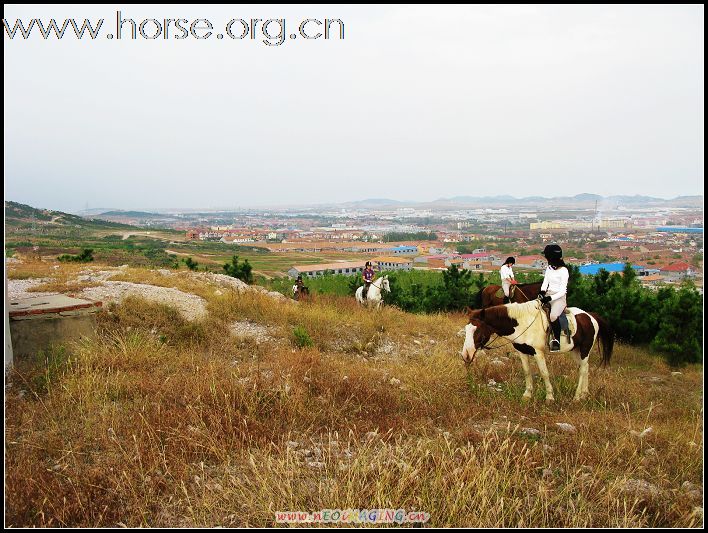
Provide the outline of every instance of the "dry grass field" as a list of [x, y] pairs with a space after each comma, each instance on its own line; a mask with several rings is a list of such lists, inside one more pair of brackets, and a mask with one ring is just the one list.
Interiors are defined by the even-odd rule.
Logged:
[[[468, 373], [459, 356], [463, 339], [457, 335], [466, 322], [463, 314], [411, 315], [388, 307], [376, 313], [358, 308], [352, 299], [321, 297], [294, 305], [281, 304], [258, 292], [215, 291], [203, 281], [168, 280], [147, 270], [128, 269], [116, 279], [142, 283], [169, 283], [207, 300], [208, 318], [190, 322], [168, 306], [132, 297], [101, 312], [97, 339], [49, 350], [30, 361], [17, 361], [6, 388], [5, 526], [273, 526], [276, 511], [393, 508], [428, 512], [428, 526], [506, 527], [702, 527], [703, 413], [702, 366], [688, 367], [677, 373], [644, 349], [618, 344], [610, 368], [597, 369], [597, 352], [592, 353], [588, 400], [572, 402], [578, 371], [571, 357], [562, 354], [548, 357], [557, 402], [548, 405], [538, 376], [534, 400], [522, 403], [523, 375], [518, 358], [502, 349], [485, 353]], [[39, 263], [13, 267], [12, 278], [49, 277], [53, 290], [65, 289], [80, 267], [55, 269]]]

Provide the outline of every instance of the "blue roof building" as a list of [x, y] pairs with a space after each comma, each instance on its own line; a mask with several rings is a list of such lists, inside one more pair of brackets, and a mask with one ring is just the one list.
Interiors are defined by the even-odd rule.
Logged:
[[667, 226], [662, 227], [657, 227], [657, 232], [681, 233], [703, 233], [703, 228], [697, 227], [689, 227]]
[[414, 255], [418, 253], [418, 248], [415, 246], [397, 246], [388, 249], [387, 252], [395, 254], [402, 254], [406, 255], [410, 254], [414, 254]]
[[[594, 275], [598, 274], [601, 269], [603, 269], [611, 273], [618, 272], [623, 272], [626, 263], [620, 262], [615, 263], [604, 263], [584, 265], [579, 267], [580, 273], [584, 275]], [[638, 271], [644, 270], [644, 267], [633, 265], [632, 264], [632, 268]]]

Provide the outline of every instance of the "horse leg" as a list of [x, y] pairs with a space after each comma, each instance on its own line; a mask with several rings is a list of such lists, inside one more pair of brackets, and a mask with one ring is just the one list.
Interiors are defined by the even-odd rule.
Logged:
[[588, 388], [589, 366], [589, 357], [587, 356], [582, 359], [580, 370], [582, 383], [582, 389], [580, 395], [580, 399], [584, 399], [588, 394]]
[[518, 354], [520, 358], [524, 372], [525, 376], [525, 382], [526, 386], [525, 391], [522, 397], [523, 400], [530, 400], [533, 396], [533, 381], [531, 372], [530, 368], [530, 364], [528, 360], [527, 355], [519, 352]]
[[580, 355], [577, 351], [573, 351], [573, 355], [574, 355], [578, 364], [579, 369], [578, 370], [578, 384], [574, 395], [573, 400], [576, 401], [580, 400], [582, 395], [584, 383], [584, 378], [583, 367], [584, 361]]
[[536, 362], [545, 384], [546, 390], [546, 402], [554, 401], [553, 389], [551, 384], [547, 367], [544, 355], [542, 351], [536, 350]]

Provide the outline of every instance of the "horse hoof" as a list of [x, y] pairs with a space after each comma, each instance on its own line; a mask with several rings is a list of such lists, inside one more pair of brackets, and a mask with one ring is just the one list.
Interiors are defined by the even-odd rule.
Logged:
[[545, 401], [546, 403], [550, 403], [554, 402], [554, 398], [552, 397], [547, 397]]
[[532, 399], [532, 395], [530, 394], [524, 394], [522, 397], [522, 401], [530, 401]]

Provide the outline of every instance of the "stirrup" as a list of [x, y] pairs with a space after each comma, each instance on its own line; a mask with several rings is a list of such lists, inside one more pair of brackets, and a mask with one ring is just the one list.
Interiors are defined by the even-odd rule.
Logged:
[[550, 343], [550, 351], [552, 352], [556, 352], [560, 351], [560, 343], [558, 340], [554, 339], [552, 339]]

